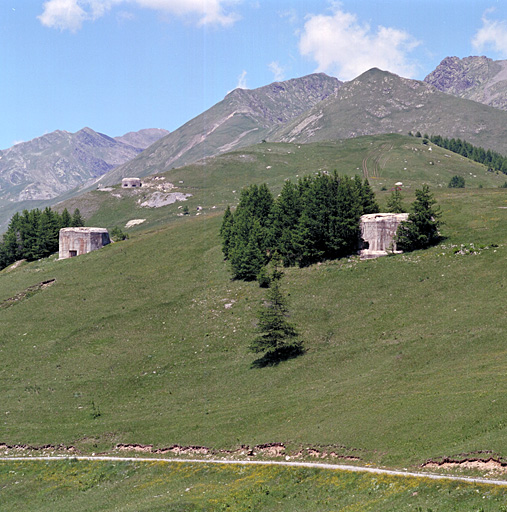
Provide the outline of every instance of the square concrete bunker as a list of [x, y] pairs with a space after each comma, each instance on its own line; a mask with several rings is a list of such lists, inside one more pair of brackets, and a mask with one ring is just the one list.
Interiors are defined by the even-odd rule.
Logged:
[[142, 187], [142, 183], [140, 178], [136, 177], [128, 177], [122, 179], [122, 187], [125, 188], [135, 188]]
[[62, 228], [59, 233], [59, 259], [65, 259], [80, 255], [85, 254], [103, 247], [111, 242], [109, 235], [108, 230], [104, 228], [90, 227], [70, 227], [68, 228]]
[[361, 259], [368, 259], [386, 255], [392, 252], [399, 253], [394, 240], [397, 229], [400, 223], [408, 220], [409, 213], [376, 213], [374, 214], [368, 214], [361, 216], [360, 221], [361, 238], [360, 243], [360, 255]]

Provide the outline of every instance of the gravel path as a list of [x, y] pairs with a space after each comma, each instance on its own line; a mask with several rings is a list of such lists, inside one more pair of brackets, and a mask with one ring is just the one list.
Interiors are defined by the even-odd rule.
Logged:
[[151, 462], [184, 463], [222, 464], [245, 465], [265, 465], [314, 468], [354, 472], [378, 474], [407, 477], [422, 478], [428, 478], [434, 480], [447, 480], [507, 487], [507, 480], [497, 480], [482, 478], [465, 477], [417, 472], [390, 470], [378, 468], [321, 463], [281, 461], [245, 461], [210, 459], [178, 459], [135, 457], [97, 456], [27, 456], [23, 457], [0, 457], [0, 462], [55, 461], [69, 460], [119, 462]]

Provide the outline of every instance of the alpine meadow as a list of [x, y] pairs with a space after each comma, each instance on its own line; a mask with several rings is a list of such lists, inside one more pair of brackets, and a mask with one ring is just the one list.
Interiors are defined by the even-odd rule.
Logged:
[[[56, 50], [61, 37], [69, 46], [58, 58], [66, 62], [78, 43], [98, 37], [107, 26], [112, 38], [96, 55], [97, 68], [69, 69], [54, 92], [85, 126], [96, 109], [78, 83], [89, 72], [101, 86], [101, 107], [108, 118], [131, 87], [136, 93], [130, 108], [115, 111], [127, 132], [129, 115], [168, 115], [159, 94], [167, 94], [170, 110], [188, 109], [190, 120], [169, 129], [149, 128], [113, 137], [89, 128], [40, 130], [41, 136], [0, 151], [0, 510], [5, 511], [313, 511], [507, 511], [507, 85], [507, 61], [480, 57], [447, 57], [423, 80], [415, 80], [407, 55], [420, 45], [421, 63], [430, 47], [382, 20], [380, 9], [371, 9], [379, 29], [346, 10], [350, 1], [325, 3], [320, 15], [303, 13], [301, 5], [273, 15], [281, 25], [277, 45], [291, 48], [318, 66], [310, 74], [285, 80], [290, 67], [274, 60], [268, 65], [277, 81], [247, 89], [247, 71], [241, 72], [238, 87], [209, 102], [223, 68], [214, 52], [236, 70], [232, 43], [227, 54], [218, 52], [228, 34], [241, 32], [265, 59], [276, 27], [266, 24], [265, 40], [246, 31], [245, 19], [265, 16], [266, 2], [171, 2], [46, 0], [32, 23], [54, 37], [43, 48]], [[132, 34], [155, 13], [159, 16], [149, 47], [137, 31], [139, 48], [119, 47], [120, 34]], [[145, 86], [145, 62], [171, 69], [171, 75]], [[185, 62], [185, 83], [167, 50], [176, 34], [187, 34], [173, 49]], [[316, 51], [329, 38], [343, 54], [326, 64], [331, 54]], [[505, 27], [489, 9], [480, 20], [486, 28]], [[338, 36], [357, 42], [358, 49], [338, 45]], [[96, 233], [107, 241], [98, 245], [82, 237]], [[396, 73], [373, 67], [376, 61], [392, 65]], [[61, 91], [75, 85], [72, 103]], [[196, 101], [196, 82], [208, 101]], [[44, 60], [34, 77], [44, 86], [42, 69]], [[252, 50], [242, 66], [259, 58]], [[181, 85], [175, 100], [171, 80]], [[474, 41], [490, 41], [482, 31]], [[193, 47], [197, 32], [203, 40]]]

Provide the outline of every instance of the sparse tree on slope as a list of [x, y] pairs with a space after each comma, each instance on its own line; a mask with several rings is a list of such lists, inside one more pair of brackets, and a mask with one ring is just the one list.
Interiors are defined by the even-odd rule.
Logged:
[[280, 289], [280, 280], [281, 274], [276, 278], [272, 279], [268, 290], [267, 297], [258, 312], [258, 325], [256, 330], [259, 334], [252, 342], [249, 347], [249, 350], [256, 353], [265, 352], [264, 358], [272, 363], [275, 363], [280, 361], [303, 353], [303, 344], [298, 338], [298, 334], [295, 328], [287, 319], [288, 313], [288, 309], [286, 300]]
[[465, 181], [464, 177], [458, 175], [454, 175], [451, 179], [448, 185], [448, 188], [465, 188]]

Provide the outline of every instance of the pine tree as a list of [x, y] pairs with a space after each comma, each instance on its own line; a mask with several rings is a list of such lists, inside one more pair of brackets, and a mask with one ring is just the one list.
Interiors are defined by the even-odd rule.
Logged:
[[224, 255], [225, 259], [229, 259], [229, 253], [233, 244], [233, 236], [234, 218], [229, 206], [227, 206], [221, 226], [220, 233], [222, 240], [222, 251]]
[[297, 256], [299, 266], [304, 267], [325, 259], [328, 245], [329, 227], [329, 218], [331, 211], [331, 205], [333, 193], [331, 189], [328, 176], [324, 175], [318, 175], [306, 185], [302, 195], [302, 211], [298, 224], [294, 230], [293, 243]]
[[48, 206], [40, 215], [37, 231], [37, 242], [34, 246], [34, 258], [41, 258], [46, 257], [58, 250], [58, 238], [61, 219]]
[[19, 213], [15, 213], [11, 219], [7, 230], [3, 237], [3, 246], [4, 258], [8, 265], [22, 258], [23, 246], [21, 236], [21, 216]]
[[40, 220], [42, 215], [39, 209], [35, 209], [30, 211], [24, 210], [20, 220], [19, 231], [19, 238], [23, 248], [20, 257], [29, 260], [34, 260], [41, 257], [38, 253], [38, 237]]
[[248, 239], [246, 240], [239, 238], [235, 240], [233, 248], [229, 252], [230, 260], [235, 279], [241, 279], [249, 281], [255, 280], [262, 268], [267, 263], [267, 257], [262, 248], [264, 244], [264, 232], [258, 219], [254, 219], [251, 230], [249, 230]]
[[441, 215], [439, 208], [434, 206], [436, 202], [431, 193], [428, 185], [423, 185], [423, 188], [415, 191], [416, 199], [413, 204], [407, 221], [402, 222], [398, 228], [395, 238], [398, 250], [409, 251], [423, 249], [436, 244], [440, 240], [439, 229], [441, 223], [439, 219]]
[[69, 213], [67, 209], [68, 208], [65, 208], [62, 213], [60, 217], [60, 228], [63, 228], [70, 227], [72, 223], [72, 218]]
[[[331, 212], [327, 258], [332, 259], [341, 257], [352, 253], [356, 250], [360, 232], [359, 223], [360, 217], [363, 212], [363, 204], [364, 197], [358, 193], [358, 189], [355, 185], [355, 181], [348, 178], [335, 176], [334, 179], [334, 201]], [[378, 205], [375, 210], [378, 211]]]
[[393, 213], [405, 213], [406, 211], [403, 205], [402, 200], [402, 195], [399, 189], [397, 188], [392, 191], [392, 192], [390, 197], [387, 202], [387, 208], [388, 212]]
[[366, 178], [362, 184], [359, 176], [355, 176], [354, 182], [358, 191], [361, 204], [362, 208], [362, 214], [367, 214], [378, 213], [380, 210], [379, 206], [376, 200], [375, 195], [367, 179]]
[[260, 334], [252, 341], [248, 349], [255, 353], [265, 352], [264, 357], [272, 362], [277, 362], [292, 356], [298, 355], [303, 353], [303, 344], [298, 338], [298, 333], [294, 326], [287, 320], [288, 312], [287, 301], [280, 289], [280, 278], [270, 280], [271, 284], [268, 290], [266, 299], [261, 306], [257, 314], [258, 318], [258, 323], [256, 331]]
[[285, 266], [291, 266], [296, 264], [297, 258], [293, 237], [300, 218], [302, 206], [299, 187], [287, 180], [284, 185], [278, 198], [273, 206], [271, 227], [272, 239], [272, 245], [281, 257]]
[[83, 227], [84, 225], [84, 220], [81, 215], [80, 211], [76, 208], [73, 213], [72, 218], [72, 222], [71, 227]]

